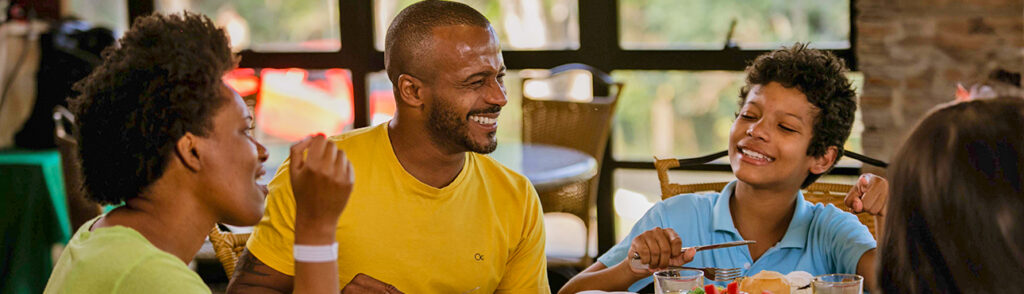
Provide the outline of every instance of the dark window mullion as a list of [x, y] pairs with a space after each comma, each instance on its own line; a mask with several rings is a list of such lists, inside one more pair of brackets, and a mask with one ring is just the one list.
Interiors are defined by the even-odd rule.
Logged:
[[[611, 68], [620, 69], [651, 70], [689, 70], [693, 71], [710, 70], [724, 70], [741, 71], [758, 56], [772, 51], [770, 50], [739, 50], [731, 51], [685, 50], [629, 50], [619, 52], [619, 58], [611, 59]], [[853, 51], [848, 49], [829, 50], [846, 61], [849, 68], [853, 66], [852, 61]]]
[[137, 17], [148, 15], [154, 12], [155, 10], [154, 0], [153, 1], [139, 0], [129, 0], [127, 4], [128, 6], [129, 20], [129, 26], [131, 26], [134, 21]]
[[383, 68], [383, 60], [374, 60], [375, 55], [374, 43], [373, 0], [353, 1], [339, 0], [339, 7], [340, 29], [342, 41], [342, 55], [347, 58], [347, 67], [352, 73], [354, 120], [352, 127], [357, 128], [368, 126], [370, 121], [367, 75], [372, 72]]
[[617, 43], [619, 38], [617, 4], [617, 0], [578, 0], [579, 14], [580, 48], [577, 52], [577, 60], [607, 72], [614, 69], [613, 64], [619, 57], [621, 50]]
[[[684, 51], [680, 50], [653, 50], [649, 51], [635, 50], [606, 50], [619, 57], [615, 58], [595, 58], [581, 51], [567, 51], [545, 50], [543, 51], [503, 51], [505, 62], [509, 69], [548, 68], [567, 63], [576, 62], [588, 63], [597, 62], [612, 70], [685, 70], [689, 71], [720, 70], [742, 71], [753, 59], [762, 54], [770, 52], [769, 50], [719, 51], [697, 50]], [[852, 68], [855, 64], [852, 63], [853, 51], [847, 49], [830, 51], [847, 61], [847, 65]]]
[[[579, 59], [583, 62], [609, 73], [615, 68], [614, 63], [621, 58], [620, 54], [622, 50], [618, 45], [619, 36], [618, 23], [619, 14], [616, 0], [578, 0], [579, 9], [580, 41]], [[615, 230], [616, 224], [613, 199], [615, 162], [612, 156], [614, 132], [608, 136], [603, 162], [600, 170], [596, 203], [597, 243], [598, 255], [602, 254], [615, 245]]]
[[585, 63], [585, 59], [576, 51], [503, 51], [502, 53], [506, 67], [511, 70], [530, 69], [542, 69], [551, 68], [563, 64], [576, 62]]
[[848, 38], [850, 45], [849, 53], [845, 56], [840, 56], [846, 60], [848, 67], [851, 71], [855, 71], [859, 70], [857, 59], [857, 55], [855, 53], [857, 42], [857, 27], [855, 24], [855, 22], [859, 13], [857, 9], [856, 4], [857, 0], [849, 0], [850, 22], [850, 30]]
[[239, 67], [265, 68], [291, 68], [316, 69], [339, 68], [350, 68], [354, 65], [356, 65], [355, 58], [346, 52], [343, 47], [342, 52], [306, 52], [302, 53], [292, 52], [257, 52], [250, 50], [244, 50], [239, 53], [242, 58]]

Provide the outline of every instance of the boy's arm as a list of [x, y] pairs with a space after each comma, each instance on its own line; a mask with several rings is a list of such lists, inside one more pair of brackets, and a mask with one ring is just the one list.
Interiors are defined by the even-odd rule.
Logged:
[[[656, 227], [639, 235], [632, 240], [630, 247], [622, 261], [611, 267], [607, 267], [601, 262], [595, 263], [573, 278], [561, 289], [558, 293], [574, 293], [585, 290], [619, 291], [628, 289], [631, 285], [649, 276], [659, 268], [664, 268], [670, 266], [680, 266], [690, 262], [694, 259], [696, 251], [692, 249], [681, 253], [682, 241], [673, 229]], [[633, 255], [640, 256], [640, 263], [648, 265], [649, 268], [633, 268], [630, 261]]]
[[859, 213], [866, 212], [873, 216], [875, 221], [875, 230], [877, 236], [884, 232], [884, 215], [886, 211], [889, 197], [888, 183], [886, 179], [870, 173], [865, 173], [860, 176], [857, 181], [848, 193], [844, 201], [847, 206], [851, 209], [853, 213]]
[[609, 268], [600, 262], [596, 262], [582, 272], [573, 277], [571, 280], [560, 289], [559, 294], [564, 293], [575, 293], [586, 290], [595, 290], [618, 291], [629, 288], [632, 284], [646, 277], [648, 275], [638, 275], [629, 269], [629, 265], [624, 261], [618, 264]]
[[877, 255], [877, 249], [870, 249], [862, 255], [857, 266], [857, 274], [863, 277], [864, 286], [863, 289], [873, 293], [877, 289], [875, 268]]
[[[884, 232], [884, 215], [886, 211], [889, 194], [887, 179], [868, 173], [862, 175], [846, 197], [845, 202], [855, 213], [866, 212], [870, 214], [874, 217], [875, 223], [876, 241]], [[864, 288], [870, 291], [877, 289], [875, 266], [877, 262], [877, 249], [870, 249], [863, 254], [859, 260], [857, 266], [857, 274], [864, 278]]]

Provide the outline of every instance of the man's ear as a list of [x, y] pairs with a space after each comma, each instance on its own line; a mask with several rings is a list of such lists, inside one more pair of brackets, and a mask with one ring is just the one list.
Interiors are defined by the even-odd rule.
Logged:
[[407, 74], [399, 74], [397, 87], [399, 96], [397, 99], [401, 99], [405, 104], [415, 108], [418, 108], [424, 104], [423, 96], [422, 92], [424, 84], [422, 80]]
[[201, 169], [201, 162], [198, 148], [199, 142], [199, 138], [195, 135], [187, 131], [181, 138], [179, 138], [175, 145], [175, 154], [181, 162], [183, 166], [193, 171], [197, 171]]
[[812, 164], [810, 168], [810, 172], [814, 174], [822, 174], [828, 171], [833, 165], [837, 157], [839, 150], [837, 146], [828, 146], [824, 154], [820, 156], [814, 157]]

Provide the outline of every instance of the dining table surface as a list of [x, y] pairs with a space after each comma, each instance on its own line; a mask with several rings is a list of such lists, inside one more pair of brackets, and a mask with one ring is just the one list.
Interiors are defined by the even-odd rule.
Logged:
[[490, 156], [507, 167], [527, 177], [539, 193], [554, 190], [569, 184], [585, 181], [597, 175], [598, 171], [597, 161], [594, 157], [578, 150], [559, 146], [538, 143], [502, 142]]

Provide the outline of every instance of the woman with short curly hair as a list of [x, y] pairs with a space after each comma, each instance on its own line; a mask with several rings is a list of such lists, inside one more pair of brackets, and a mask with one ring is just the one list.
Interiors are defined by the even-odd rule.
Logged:
[[[200, 277], [187, 266], [216, 222], [242, 226], [255, 225], [261, 219], [266, 188], [255, 181], [264, 173], [262, 166], [269, 154], [251, 135], [252, 117], [242, 99], [225, 85], [221, 77], [236, 66], [237, 59], [230, 49], [225, 32], [204, 16], [187, 12], [180, 15], [154, 15], [138, 18], [116, 47], [105, 49], [103, 64], [73, 88], [81, 94], [69, 101], [80, 125], [79, 150], [83, 171], [83, 188], [88, 198], [101, 203], [123, 205], [82, 225], [65, 248], [48, 281], [45, 293], [210, 293]], [[291, 148], [294, 156], [308, 150], [308, 156], [291, 162], [292, 173], [302, 177], [292, 181], [300, 216], [296, 218], [296, 292], [337, 293], [336, 243], [331, 247], [335, 236], [302, 229], [336, 224], [351, 189], [352, 175], [345, 158], [321, 135], [305, 139]], [[321, 253], [310, 255], [297, 246]], [[335, 259], [329, 258], [333, 248]]]

